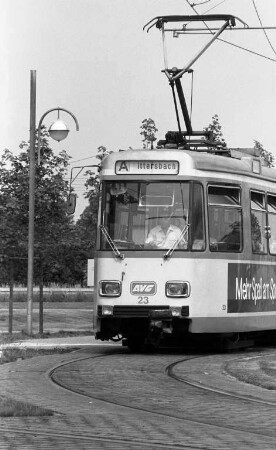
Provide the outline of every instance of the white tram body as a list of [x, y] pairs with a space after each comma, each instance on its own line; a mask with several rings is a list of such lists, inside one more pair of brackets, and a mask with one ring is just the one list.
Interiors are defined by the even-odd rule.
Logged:
[[[161, 149], [157, 150], [128, 150], [110, 154], [102, 161], [101, 178], [101, 197], [99, 211], [99, 226], [95, 259], [95, 330], [97, 339], [108, 340], [121, 336], [131, 343], [142, 342], [157, 330], [182, 342], [192, 334], [214, 334], [237, 333], [276, 329], [276, 170], [262, 165], [260, 158], [236, 153], [236, 158], [186, 150]], [[170, 220], [180, 231], [185, 243], [181, 248], [176, 241], [164, 247], [150, 247], [146, 244], [151, 229], [157, 227], [165, 207], [170, 209]]]

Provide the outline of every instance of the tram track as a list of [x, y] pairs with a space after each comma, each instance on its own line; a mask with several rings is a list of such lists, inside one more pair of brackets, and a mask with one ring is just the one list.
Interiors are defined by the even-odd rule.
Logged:
[[171, 364], [165, 369], [169, 377], [174, 379], [182, 383], [201, 390], [206, 392], [218, 394], [222, 396], [231, 397], [231, 398], [249, 402], [252, 403], [256, 403], [276, 407], [276, 402], [271, 402], [243, 395], [238, 395], [232, 392], [225, 390], [218, 389], [207, 385], [203, 385], [202, 383], [196, 382], [191, 380], [186, 377], [182, 377], [175, 374], [174, 369], [180, 364], [188, 360], [184, 359], [179, 361], [178, 361]]
[[[266, 429], [248, 429], [241, 424], [237, 426], [228, 422], [222, 423], [215, 423], [211, 416], [201, 417], [197, 416], [196, 412], [190, 413], [189, 408], [195, 408], [190, 403], [189, 399], [197, 396], [198, 392], [204, 394], [205, 402], [212, 402], [214, 397], [219, 397], [223, 405], [225, 397], [234, 402], [238, 409], [247, 405], [258, 404], [275, 412], [275, 403], [238, 395], [219, 389], [215, 389], [199, 383], [177, 373], [180, 365], [190, 364], [202, 360], [203, 365], [206, 358], [213, 355], [208, 354], [188, 355], [183, 358], [175, 360], [175, 355], [162, 354], [154, 355], [132, 355], [118, 349], [94, 355], [78, 355], [76, 351], [70, 360], [56, 364], [48, 370], [47, 375], [48, 379], [64, 391], [80, 396], [85, 400], [94, 400], [105, 406], [106, 411], [115, 411], [123, 417], [137, 416], [139, 421], [142, 414], [145, 422], [156, 423], [168, 423], [176, 429], [195, 429], [199, 427], [208, 435], [221, 436], [225, 434], [238, 436], [248, 441], [272, 440], [276, 437], [272, 434], [268, 436]], [[83, 448], [99, 448], [101, 444], [105, 446], [113, 444], [115, 448], [160, 448], [175, 449], [216, 450], [232, 448], [231, 446], [192, 441], [188, 439], [188, 442], [165, 438], [161, 435], [153, 439], [143, 438], [143, 434], [134, 436], [132, 434], [121, 436], [114, 430], [110, 429], [107, 436], [102, 435], [100, 431], [96, 429], [87, 430], [80, 432], [75, 428], [67, 431], [58, 429], [32, 426], [12, 428], [0, 425], [0, 431], [17, 435], [35, 436], [43, 441], [49, 438], [59, 440], [82, 443]], [[115, 390], [112, 397], [104, 382], [100, 385], [101, 378], [98, 374], [103, 374], [107, 363], [115, 373], [124, 362], [125, 367], [122, 371], [125, 375], [126, 385], [128, 377], [133, 378], [133, 384], [135, 388], [138, 378], [145, 386], [153, 382], [158, 394], [159, 384], [161, 390], [167, 389], [166, 393], [159, 406], [145, 401], [143, 406], [140, 404], [134, 405], [130, 393], [129, 397], [120, 395], [120, 390]], [[178, 396], [188, 399], [187, 411], [179, 409], [179, 403], [175, 404], [175, 410], [164, 409], [162, 405], [166, 400], [166, 396], [171, 399]], [[91, 377], [95, 377], [94, 384], [90, 388], [90, 392], [86, 390], [91, 378], [86, 385], [82, 386], [83, 378], [87, 376], [87, 368], [94, 371]], [[75, 385], [70, 378], [78, 366], [80, 377], [79, 387]], [[93, 386], [98, 385], [98, 391], [93, 392]], [[138, 396], [142, 397], [142, 392], [138, 392]], [[91, 364], [93, 359], [98, 364]], [[263, 446], [264, 450], [272, 447]], [[158, 376], [154, 382], [156, 372]], [[158, 369], [154, 369], [157, 364]]]
[[[167, 373], [168, 377], [185, 384], [203, 391], [233, 398], [239, 400], [246, 401], [252, 403], [257, 403], [270, 406], [276, 407], [276, 402], [270, 402], [251, 397], [244, 395], [238, 395], [234, 393], [227, 390], [217, 389], [191, 380], [186, 377], [182, 377], [175, 374], [175, 369], [178, 365], [183, 363], [192, 361], [196, 359], [204, 358], [212, 356], [212, 354], [204, 354], [184, 358], [176, 361], [172, 363], [165, 367], [165, 372]], [[103, 401], [101, 397], [84, 394], [82, 390], [74, 389], [67, 387], [59, 382], [55, 377], [55, 372], [56, 370], [75, 362], [80, 361], [99, 358], [105, 358], [114, 355], [114, 352], [109, 352], [111, 353], [91, 357], [77, 358], [69, 362], [64, 363], [53, 368], [47, 373], [52, 382], [67, 390], [78, 394], [87, 397], [92, 398]], [[120, 406], [125, 406], [118, 402], [109, 400], [104, 400], [105, 402], [114, 404]], [[131, 408], [136, 409], [146, 411], [144, 408]], [[124, 352], [120, 353], [116, 352], [116, 355], [121, 354], [123, 356]], [[262, 357], [265, 355], [261, 355], [258, 357]]]
[[[75, 433], [67, 433], [48, 431], [40, 431], [23, 428], [19, 428], [15, 429], [10, 427], [0, 426], [0, 432], [9, 432], [16, 435], [20, 435], [20, 434], [38, 437], [48, 439], [69, 440], [71, 440], [77, 444], [79, 449], [80, 443], [96, 444], [98, 443], [119, 444], [123, 448], [129, 449], [129, 445], [138, 447], [136, 448], [152, 448], [177, 449], [207, 450], [211, 450], [210, 446], [191, 444], [186, 445], [179, 443], [178, 444], [157, 442], [148, 442], [144, 439], [121, 438], [121, 439], [116, 436], [103, 437], [96, 434], [90, 433], [87, 435]], [[97, 448], [96, 446], [91, 448]], [[216, 450], [220, 450], [218, 447]]]
[[[161, 448], [174, 450], [178, 449], [205, 450], [211, 450], [210, 446], [188, 443], [190, 444], [169, 442], [163, 443], [159, 439], [155, 442], [152, 440], [148, 441], [142, 438], [138, 439], [125, 436], [121, 438], [115, 435], [110, 434], [107, 436], [99, 436], [98, 433], [88, 432], [68, 432], [54, 431], [51, 427], [47, 430], [44, 425], [42, 430], [36, 427], [32, 430], [32, 425], [28, 425], [28, 427], [16, 426], [16, 428], [13, 427], [0, 425], [0, 433], [10, 433], [13, 437], [20, 436], [26, 438], [34, 436], [36, 440], [42, 440], [42, 445], [51, 440], [62, 441], [62, 444], [66, 443], [71, 449], [70, 444], [76, 445], [80, 448], [99, 449], [98, 445], [103, 444], [105, 449], [108, 444], [113, 450], [118, 448], [127, 450], [130, 448]], [[56, 365], [49, 370], [47, 375], [49, 379], [63, 389], [76, 394], [86, 397], [98, 399], [97, 397], [89, 396], [58, 383], [54, 379], [54, 375], [55, 371], [65, 366], [82, 361], [101, 358], [105, 358], [119, 353], [112, 352], [91, 356], [73, 358], [68, 362]], [[105, 401], [105, 403], [113, 403], [114, 405], [123, 406], [118, 403]], [[119, 352], [122, 356], [125, 352]], [[76, 350], [74, 354], [79, 353]], [[131, 408], [137, 410], [139, 408]], [[219, 450], [221, 448], [215, 447]], [[88, 447], [85, 446], [87, 443]], [[143, 410], [141, 411], [148, 412]]]
[[[192, 425], [204, 425], [219, 431], [223, 432], [226, 430], [250, 434], [251, 436], [268, 437], [266, 432], [254, 430], [255, 431], [244, 430], [241, 426], [238, 430], [235, 426], [225, 424], [221, 425], [212, 423], [212, 421], [192, 418], [185, 416], [181, 418], [176, 414], [153, 410], [149, 407], [131, 406], [119, 400], [113, 400], [100, 396], [83, 393], [82, 389], [75, 389], [73, 390], [69, 387], [62, 384], [56, 379], [55, 374], [59, 367], [53, 369], [49, 375], [52, 381], [61, 387], [71, 392], [74, 392], [85, 397], [102, 401], [106, 403], [125, 408], [129, 410], [142, 412], [148, 415], [159, 416], [165, 418], [173, 419], [182, 422], [188, 423]], [[189, 356], [173, 362], [165, 367], [165, 372], [169, 378], [171, 378], [194, 389], [199, 389], [212, 395], [218, 395], [222, 397], [226, 396], [237, 401], [254, 403], [275, 408], [276, 403], [264, 401], [246, 396], [237, 395], [223, 390], [215, 389], [211, 387], [201, 385], [186, 378], [180, 377], [174, 373], [174, 369], [177, 365], [192, 361], [196, 359], [205, 358], [211, 354], [203, 355]], [[105, 358], [115, 356], [111, 353], [108, 355], [99, 355], [98, 358]], [[196, 448], [211, 448], [207, 446], [195, 447]], [[174, 448], [182, 448], [178, 446]], [[188, 447], [192, 448], [190, 444]]]

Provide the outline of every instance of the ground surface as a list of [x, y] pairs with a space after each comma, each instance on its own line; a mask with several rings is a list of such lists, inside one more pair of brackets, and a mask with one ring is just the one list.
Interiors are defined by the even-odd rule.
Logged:
[[[38, 418], [20, 418], [0, 419], [0, 450], [75, 449], [91, 450], [102, 449], [149, 449], [254, 450], [274, 450], [276, 439], [276, 392], [239, 381], [234, 375], [235, 366], [239, 369], [248, 361], [255, 361], [255, 369], [261, 370], [262, 361], [273, 367], [275, 359], [275, 351], [270, 349], [223, 355], [219, 354], [207, 355], [166, 352], [148, 355], [135, 355], [115, 344], [98, 345], [93, 337], [86, 337], [92, 347], [70, 354], [41, 357], [0, 366], [1, 385], [0, 392], [23, 401], [27, 399], [35, 404], [52, 409], [55, 413], [54, 417]], [[179, 379], [168, 376], [168, 368], [173, 368], [174, 373]]]
[[[162, 351], [156, 354], [132, 354], [120, 345], [97, 342], [92, 335], [80, 338], [46, 339], [26, 341], [17, 345], [39, 345], [43, 342], [53, 346], [63, 345], [84, 348], [80, 351], [67, 354], [42, 356], [27, 360], [22, 360], [0, 366], [0, 394], [52, 410], [55, 415], [48, 417], [0, 418], [0, 450], [31, 450], [44, 449], [51, 450], [90, 449], [169, 449], [232, 450], [236, 448], [243, 450], [276, 450], [276, 351], [272, 348], [256, 349], [223, 354], [206, 354]], [[62, 303], [44, 303], [44, 332], [54, 333], [61, 330], [92, 331], [93, 312], [91, 303]], [[22, 331], [26, 322], [25, 304], [14, 304], [13, 331]], [[0, 332], [6, 332], [8, 327], [8, 305], [0, 304]], [[34, 333], [38, 328], [39, 319], [38, 304], [34, 304], [33, 319]], [[56, 385], [51, 377], [52, 373], [61, 386]], [[171, 369], [176, 378], [168, 376]]]
[[[43, 325], [43, 330], [45, 333], [50, 332], [55, 332], [63, 330], [68, 331], [91, 331], [93, 322], [93, 302], [44, 302]], [[21, 302], [13, 304], [13, 324], [12, 328], [13, 332], [20, 332], [24, 329], [26, 329], [27, 315], [26, 303]], [[9, 329], [9, 305], [6, 303], [0, 303], [0, 333], [6, 333]], [[39, 330], [39, 304], [34, 302], [33, 307], [32, 321], [33, 325], [33, 333], [37, 333]]]

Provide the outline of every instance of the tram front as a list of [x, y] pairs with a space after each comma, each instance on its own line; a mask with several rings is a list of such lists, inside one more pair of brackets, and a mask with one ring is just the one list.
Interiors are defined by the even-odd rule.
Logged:
[[122, 337], [130, 347], [138, 347], [148, 341], [158, 341], [165, 336], [173, 339], [188, 332], [189, 325], [193, 252], [205, 251], [203, 200], [203, 188], [194, 175], [192, 160], [188, 153], [181, 151], [140, 151], [129, 150], [124, 152], [114, 153], [104, 159], [101, 172], [101, 199], [99, 211], [99, 222], [95, 260], [95, 323], [96, 337], [103, 340], [114, 339]]

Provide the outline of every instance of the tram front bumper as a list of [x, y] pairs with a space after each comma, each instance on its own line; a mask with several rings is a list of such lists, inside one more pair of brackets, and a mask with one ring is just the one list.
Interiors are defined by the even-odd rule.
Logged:
[[143, 306], [113, 305], [115, 306], [107, 305], [99, 305], [97, 309], [97, 314], [98, 318], [118, 318], [122, 319], [135, 318], [147, 318], [151, 320], [169, 320], [175, 318], [185, 318], [189, 317], [189, 306], [168, 306], [170, 305], [156, 307], [152, 306]]
[[189, 321], [189, 306], [171, 306], [167, 305], [159, 306], [160, 305], [153, 306], [145, 305], [141, 306], [135, 305], [98, 305], [97, 310], [97, 328], [96, 339], [107, 340], [120, 335], [124, 338], [135, 337], [160, 336], [163, 334], [183, 333], [188, 331]]

